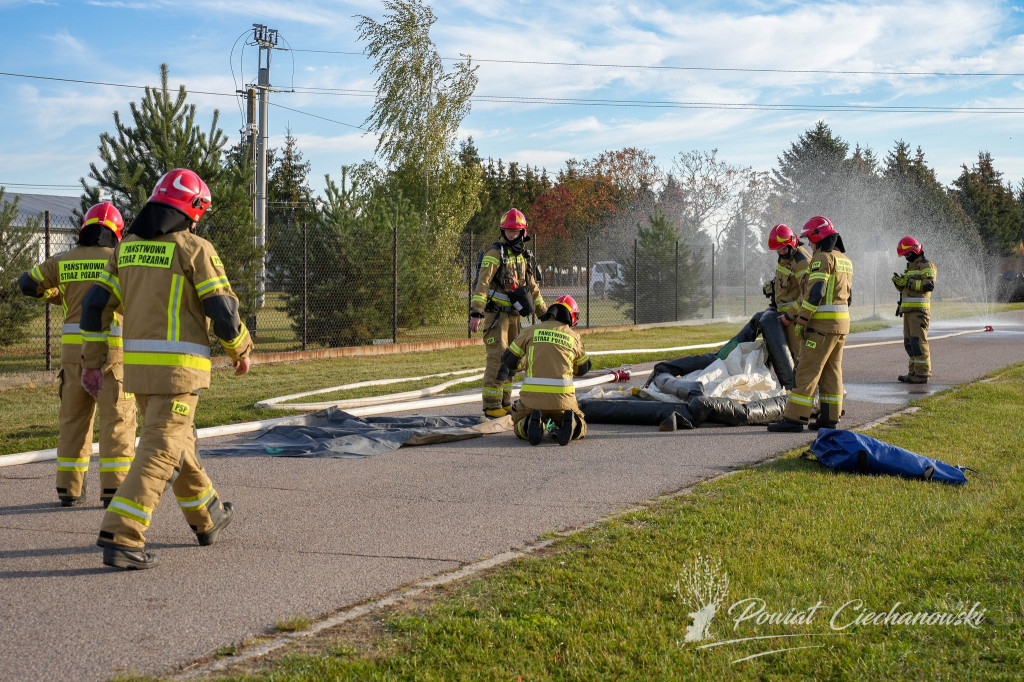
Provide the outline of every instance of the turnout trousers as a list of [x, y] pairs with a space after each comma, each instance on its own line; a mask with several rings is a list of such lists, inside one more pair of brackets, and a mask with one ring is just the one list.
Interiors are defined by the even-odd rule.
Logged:
[[783, 329], [787, 345], [791, 353], [795, 367], [800, 359], [800, 355], [803, 339], [797, 336], [796, 327], [795, 323], [783, 327]]
[[905, 311], [903, 315], [904, 327], [904, 346], [909, 358], [909, 374], [924, 377], [931, 377], [930, 351], [927, 336], [930, 319], [930, 312], [916, 310], [918, 311]]
[[521, 332], [522, 326], [520, 314], [513, 312], [487, 312], [482, 324], [484, 331], [483, 337], [486, 353], [486, 365], [483, 379], [482, 396], [483, 410], [511, 407], [512, 376], [504, 383], [498, 381], [497, 377], [503, 353]]
[[[535, 408], [525, 407], [521, 398], [516, 404], [515, 409], [511, 414], [513, 421], [515, 434], [522, 439], [528, 439], [526, 432], [526, 419]], [[571, 440], [581, 439], [586, 435], [587, 429], [586, 422], [583, 414], [577, 407], [572, 409], [579, 425]], [[550, 418], [557, 426], [561, 424], [565, 409], [540, 409], [545, 424]]]
[[98, 545], [113, 544], [136, 548], [145, 547], [145, 535], [168, 481], [172, 482], [171, 486], [186, 520], [194, 532], [203, 532], [211, 529], [223, 510], [212, 483], [197, 457], [195, 448], [196, 440], [193, 421], [199, 396], [195, 394], [167, 395], [135, 395], [144, 420], [135, 458], [126, 476], [114, 496], [103, 518]]
[[815, 390], [819, 390], [820, 420], [838, 422], [842, 413], [843, 386], [842, 377], [842, 361], [846, 334], [826, 334], [807, 328], [805, 330], [795, 377], [795, 387], [790, 393], [784, 413], [785, 417], [807, 424], [813, 411]]
[[99, 441], [101, 499], [108, 502], [127, 474], [134, 456], [136, 425], [136, 407], [134, 398], [125, 395], [122, 389], [123, 367], [120, 363], [105, 368], [103, 386], [96, 400], [81, 387], [82, 364], [78, 363], [66, 363], [61, 368], [59, 390], [60, 404], [57, 461], [56, 490], [60, 498], [80, 498], [85, 496], [85, 482], [92, 452], [94, 414], [98, 405], [100, 426]]

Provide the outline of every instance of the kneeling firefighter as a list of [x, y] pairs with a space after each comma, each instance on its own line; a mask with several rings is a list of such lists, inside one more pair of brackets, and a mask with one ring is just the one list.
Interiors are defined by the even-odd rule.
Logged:
[[[771, 306], [783, 315], [790, 310], [800, 297], [802, 285], [811, 256], [800, 243], [790, 227], [783, 224], [777, 224], [771, 229], [768, 240], [768, 248], [779, 255], [774, 280], [765, 283], [763, 290], [765, 294], [771, 301]], [[786, 325], [784, 329], [787, 343], [795, 363], [799, 358], [801, 339], [797, 336], [794, 325]]]
[[487, 361], [483, 380], [482, 399], [484, 414], [490, 418], [502, 417], [511, 412], [511, 380], [503, 381], [497, 379], [503, 353], [522, 330], [522, 318], [532, 314], [543, 315], [546, 309], [539, 287], [536, 263], [532, 253], [525, 248], [525, 242], [529, 240], [526, 217], [518, 210], [513, 208], [503, 215], [500, 225], [501, 238], [493, 243], [482, 255], [471, 303], [469, 330], [475, 334], [482, 326]]
[[134, 397], [122, 391], [123, 374], [120, 306], [114, 311], [110, 333], [105, 342], [108, 346], [106, 362], [103, 366], [104, 388], [95, 398], [82, 388], [82, 337], [80, 326], [83, 300], [100, 275], [121, 238], [124, 224], [121, 214], [109, 201], [92, 206], [83, 217], [76, 246], [41, 263], [22, 275], [19, 281], [23, 294], [41, 299], [55, 289], [64, 313], [59, 391], [60, 405], [56, 485], [57, 494], [62, 506], [77, 506], [86, 502], [86, 478], [92, 454], [94, 416], [98, 405], [100, 428], [100, 500], [106, 508], [126, 474], [135, 455], [136, 407]]
[[512, 416], [517, 437], [529, 440], [532, 445], [538, 445], [546, 431], [552, 434], [562, 446], [585, 436], [586, 428], [584, 417], [577, 404], [572, 376], [584, 376], [590, 371], [591, 363], [579, 334], [572, 330], [579, 321], [579, 307], [571, 296], [566, 295], [558, 299], [541, 317], [542, 323], [525, 330], [512, 342], [502, 356], [500, 379], [509, 383], [521, 360], [526, 359], [525, 376], [518, 401]]
[[103, 547], [103, 564], [128, 569], [146, 569], [157, 565], [157, 557], [145, 549], [145, 535], [168, 482], [199, 545], [211, 545], [233, 517], [232, 503], [222, 503], [196, 452], [195, 416], [200, 390], [210, 386], [211, 355], [208, 319], [240, 376], [249, 370], [253, 342], [238, 313], [238, 300], [231, 287], [222, 262], [212, 243], [194, 234], [199, 220], [212, 203], [210, 190], [194, 171], [176, 168], [163, 176], [84, 300], [81, 327], [84, 340], [82, 386], [94, 396], [104, 384], [100, 368], [106, 363], [106, 339], [111, 311], [123, 303], [125, 389], [134, 392], [144, 420], [135, 459], [103, 516], [97, 544]]
[[907, 374], [898, 376], [900, 382], [915, 384], [926, 384], [931, 374], [930, 351], [927, 338], [930, 319], [930, 301], [937, 277], [937, 267], [924, 256], [922, 243], [908, 235], [898, 242], [897, 255], [907, 259], [906, 271], [902, 274], [894, 273], [892, 279], [894, 285], [901, 295], [896, 314], [904, 319], [904, 346], [909, 358], [909, 370]]

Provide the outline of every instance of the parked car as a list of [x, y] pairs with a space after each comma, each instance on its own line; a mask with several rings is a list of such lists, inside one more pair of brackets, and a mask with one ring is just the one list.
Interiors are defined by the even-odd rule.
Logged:
[[608, 260], [610, 261], [600, 261], [593, 264], [590, 276], [590, 287], [593, 294], [600, 296], [606, 296], [610, 287], [614, 284], [625, 284], [623, 267], [616, 261]]

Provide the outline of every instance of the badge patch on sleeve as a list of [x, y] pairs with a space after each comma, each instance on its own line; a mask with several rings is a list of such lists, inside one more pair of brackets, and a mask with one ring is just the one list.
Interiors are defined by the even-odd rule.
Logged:
[[811, 340], [807, 340], [805, 343], [806, 347], [813, 349], [816, 348], [816, 342]]
[[174, 413], [179, 414], [184, 416], [188, 416], [190, 412], [190, 406], [185, 403], [177, 401], [172, 401], [172, 405], [171, 410]]
[[212, 257], [211, 255], [211, 262], [213, 266], [218, 267], [223, 267], [223, 263], [221, 259], [217, 255], [213, 255]]
[[810, 269], [813, 270], [819, 270], [821, 267], [821, 263], [818, 261], [816, 261], [811, 264]]

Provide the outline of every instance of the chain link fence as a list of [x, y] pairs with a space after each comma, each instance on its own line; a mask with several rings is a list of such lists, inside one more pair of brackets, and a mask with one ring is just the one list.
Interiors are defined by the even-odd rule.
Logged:
[[[463, 235], [457, 247], [445, 250], [422, 238], [400, 237], [397, 226], [392, 234], [334, 234], [315, 224], [270, 225], [265, 269], [249, 263], [241, 271], [256, 279], [262, 269], [266, 274], [262, 285], [235, 287], [245, 297], [242, 308], [255, 311], [247, 320], [259, 353], [298, 351], [359, 345], [425, 342], [470, 337], [466, 316], [481, 255], [499, 235]], [[580, 327], [594, 328], [693, 320], [744, 319], [767, 306], [760, 285], [774, 276], [776, 254], [764, 252], [757, 243], [722, 250], [703, 232], [690, 239], [679, 239], [675, 229], [660, 236], [632, 227], [569, 240], [534, 234], [528, 245], [537, 258], [544, 299], [549, 303], [566, 294], [574, 296], [581, 309]], [[27, 338], [0, 350], [0, 368], [4, 372], [47, 370], [59, 362], [61, 310], [38, 304], [39, 312], [29, 323]], [[887, 316], [896, 303], [888, 278], [890, 271], [903, 266], [880, 252], [859, 257], [851, 253], [856, 268], [853, 317], [860, 318]], [[33, 228], [35, 263], [74, 246], [79, 221], [71, 216], [54, 217]], [[8, 283], [20, 275], [0, 266]]]

